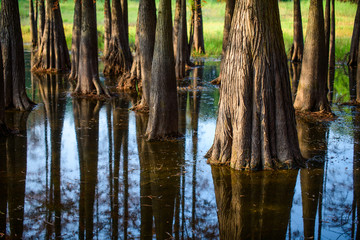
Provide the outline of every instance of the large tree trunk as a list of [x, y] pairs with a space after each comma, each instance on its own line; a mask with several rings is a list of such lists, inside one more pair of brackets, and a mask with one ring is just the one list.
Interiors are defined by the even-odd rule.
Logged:
[[25, 110], [31, 110], [34, 105], [27, 96], [25, 88], [25, 67], [23, 43], [20, 21], [18, 1], [8, 0], [2, 0], [1, 6], [0, 33], [1, 37], [0, 39], [2, 47], [3, 67], [5, 95], [5, 108], [13, 108], [24, 111]]
[[34, 49], [37, 45], [37, 25], [35, 13], [34, 8], [33, 0], [29, 0], [29, 9], [30, 27], [30, 33], [32, 42], [32, 46]]
[[129, 30], [128, 17], [128, 1], [126, 0], [121, 0], [121, 5], [122, 17], [124, 26], [126, 42], [127, 42], [127, 45], [129, 45], [129, 32], [128, 28]]
[[203, 26], [202, 9], [201, 4], [201, 0], [194, 0], [194, 5], [195, 3], [194, 10], [194, 48], [197, 53], [205, 53], [204, 41]]
[[150, 109], [148, 125], [146, 133], [147, 137], [149, 140], [165, 138], [178, 135], [178, 115], [177, 92], [174, 58], [174, 54], [172, 40], [172, 28], [171, 5], [171, 0], [161, 0], [159, 4], [159, 11], [156, 32], [153, 61], [152, 62], [150, 100], [149, 105]]
[[154, 0], [140, 0], [139, 5], [139, 50], [141, 67], [142, 87], [142, 98], [140, 104], [136, 108], [136, 110], [141, 111], [147, 111], [149, 106], [150, 97], [151, 75], [154, 47], [155, 41], [156, 19], [156, 9]]
[[75, 0], [74, 13], [73, 27], [72, 34], [72, 40], [71, 55], [72, 59], [71, 64], [71, 72], [69, 78], [70, 79], [77, 80], [78, 78], [79, 57], [80, 48], [81, 30], [81, 21], [82, 17], [81, 15], [82, 11], [81, 6], [81, 0]]
[[359, 39], [360, 37], [360, 1], [358, 1], [356, 14], [354, 22], [353, 32], [351, 41], [350, 52], [348, 61], [348, 65], [351, 66], [356, 66], [357, 64]]
[[38, 4], [38, 14], [39, 12], [38, 21], [38, 33], [37, 35], [38, 39], [37, 43], [39, 47], [41, 44], [43, 34], [44, 30], [45, 22], [45, 7], [44, 0], [37, 0]]
[[228, 48], [224, 60], [224, 66], [220, 75], [223, 76], [220, 94], [219, 110], [214, 142], [206, 156], [211, 164], [226, 164], [235, 169], [248, 169], [252, 170], [280, 168], [295, 168], [302, 164], [303, 160], [299, 150], [295, 121], [295, 116], [292, 103], [287, 62], [281, 27], [277, 0], [264, 1], [258, 0], [250, 0], [246, 1], [237, 1], [233, 18]]
[[32, 69], [35, 71], [48, 71], [65, 72], [70, 70], [70, 59], [65, 37], [62, 18], [60, 9], [59, 0], [46, 0], [46, 17], [44, 29], [40, 46], [34, 61], [34, 65]]
[[104, 75], [118, 75], [126, 73], [130, 71], [132, 62], [132, 57], [126, 34], [125, 27], [120, 0], [112, 0], [112, 7], [111, 12], [112, 16], [111, 33], [112, 34], [109, 46], [108, 54], [104, 58]]
[[[0, 97], [0, 137], [7, 136], [9, 132], [7, 126], [6, 128], [5, 119], [5, 98], [4, 94], [2, 94]], [[0, 93], [5, 93], [4, 92], [4, 86], [3, 69], [3, 64], [1, 50], [1, 42], [0, 45]]]
[[177, 79], [181, 79], [185, 77], [185, 71], [186, 63], [187, 65], [190, 61], [190, 55], [188, 45], [187, 31], [186, 10], [186, 0], [181, 0], [180, 15], [180, 19], [178, 29], [177, 44], [176, 49], [177, 47], [175, 58], [175, 67], [176, 77]]
[[294, 30], [293, 28], [294, 34], [294, 40], [292, 48], [291, 57], [291, 61], [294, 62], [301, 62], [302, 60], [304, 47], [303, 34], [302, 20], [301, 13], [301, 7], [300, 0], [294, 0]]
[[103, 56], [107, 56], [109, 53], [109, 46], [111, 38], [111, 13], [110, 0], [105, 0], [104, 5], [104, 49]]
[[326, 78], [327, 68], [327, 61], [325, 47], [324, 24], [323, 7], [322, 0], [311, 0], [310, 3], [308, 24], [302, 65], [302, 69], [297, 94], [294, 105], [295, 109], [302, 111], [310, 111], [314, 112], [319, 111], [326, 111], [331, 112], [330, 106], [327, 97], [327, 82]]
[[107, 90], [101, 86], [98, 73], [98, 58], [97, 31], [96, 14], [95, 10], [96, 4], [93, 0], [82, 0], [81, 13], [82, 20], [81, 21], [81, 29], [80, 46], [79, 57], [78, 76], [78, 80], [76, 88], [74, 91], [75, 94], [93, 94], [102, 95], [104, 94], [109, 95]]
[[325, 8], [324, 21], [324, 26], [325, 44], [325, 55], [327, 60], [326, 65], [326, 70], [328, 67], [327, 63], [328, 65], [329, 51], [330, 33], [330, 0], [326, 0]]
[[332, 103], [333, 93], [334, 84], [335, 72], [335, 1], [333, 0], [331, 2], [331, 14], [330, 33], [329, 53], [329, 64], [327, 84], [328, 84], [328, 100], [330, 104]]

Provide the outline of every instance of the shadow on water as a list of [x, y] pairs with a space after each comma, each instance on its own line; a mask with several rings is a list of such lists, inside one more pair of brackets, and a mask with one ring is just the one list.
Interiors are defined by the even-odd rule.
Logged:
[[[39, 104], [31, 113], [26, 112], [20, 113], [8, 112], [6, 121], [9, 126], [19, 129], [19, 134], [0, 140], [0, 238], [15, 239], [23, 238], [60, 239], [138, 239], [249, 239], [354, 239], [358, 238], [360, 194], [359, 190], [360, 114], [358, 108], [337, 106], [338, 102], [345, 101], [352, 96], [348, 76], [343, 68], [337, 68], [335, 75], [333, 106], [339, 120], [329, 123], [313, 123], [297, 119], [300, 147], [303, 155], [311, 160], [305, 169], [294, 171], [262, 172], [249, 173], [232, 171], [224, 167], [212, 167], [206, 164], [205, 153], [211, 146], [215, 131], [219, 91], [209, 83], [219, 72], [219, 62], [205, 62], [201, 66], [190, 70], [187, 77], [179, 83], [179, 130], [185, 137], [169, 142], [146, 142], [143, 136], [147, 125], [147, 116], [127, 110], [137, 101], [129, 96], [120, 94], [117, 98], [103, 102], [69, 97], [70, 87], [67, 78], [61, 75], [32, 75], [27, 71], [27, 91], [31, 98]], [[295, 93], [300, 71], [299, 67], [291, 66], [292, 88]], [[105, 83], [114, 84], [106, 78]]]

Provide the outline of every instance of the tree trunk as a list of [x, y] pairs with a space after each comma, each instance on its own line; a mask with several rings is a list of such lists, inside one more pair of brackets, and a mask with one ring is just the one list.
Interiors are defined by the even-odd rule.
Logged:
[[64, 31], [62, 18], [60, 9], [59, 0], [46, 0], [46, 17], [43, 35], [42, 36], [41, 44], [37, 53], [32, 70], [37, 71], [46, 71], [65, 72], [71, 69], [70, 59], [66, 41]]
[[30, 27], [30, 33], [32, 42], [32, 46], [34, 49], [37, 45], [37, 24], [34, 9], [33, 0], [29, 0], [29, 9]]
[[301, 9], [300, 0], [294, 0], [294, 40], [292, 48], [291, 59], [292, 62], [301, 62], [302, 60], [304, 47], [303, 34], [302, 20], [301, 13]]
[[128, 28], [129, 30], [128, 17], [128, 1], [126, 0], [121, 0], [121, 7], [123, 23], [124, 24], [125, 36], [127, 44], [128, 46], [129, 44], [129, 33]]
[[353, 32], [351, 42], [349, 57], [348, 61], [348, 65], [351, 66], [356, 66], [357, 64], [357, 58], [359, 41], [360, 33], [360, 1], [358, 1], [356, 14], [354, 22]]
[[[325, 43], [325, 55], [327, 60], [326, 65], [326, 69], [328, 69], [329, 50], [330, 34], [330, 0], [326, 0], [325, 8], [324, 25]], [[326, 73], [327, 75], [327, 72]]]
[[77, 80], [78, 78], [79, 55], [80, 48], [81, 28], [81, 21], [82, 17], [81, 15], [82, 11], [81, 6], [81, 0], [75, 0], [74, 13], [73, 27], [72, 34], [72, 40], [71, 55], [72, 59], [71, 64], [71, 72], [69, 78], [70, 79]]
[[160, 0], [159, 6], [158, 19], [156, 29], [156, 33], [153, 59], [152, 64], [151, 79], [150, 100], [149, 105], [150, 109], [148, 125], [146, 133], [148, 139], [151, 140], [164, 138], [178, 135], [178, 115], [177, 92], [174, 58], [174, 54], [172, 40], [172, 28], [171, 5], [171, 0]]
[[111, 34], [112, 34], [109, 46], [108, 54], [104, 58], [104, 74], [112, 76], [124, 74], [130, 71], [132, 63], [132, 57], [129, 45], [127, 40], [124, 22], [122, 14], [122, 10], [120, 0], [113, 0], [111, 12], [112, 16], [111, 18], [112, 22], [111, 27]]
[[332, 103], [333, 93], [334, 84], [335, 72], [335, 1], [333, 0], [331, 2], [331, 20], [330, 31], [329, 60], [328, 79], [327, 78], [329, 92], [328, 93], [328, 100], [330, 104]]
[[104, 5], [104, 49], [103, 56], [107, 56], [109, 53], [109, 46], [111, 38], [111, 13], [110, 0], [105, 0]]
[[[2, 94], [0, 97], [0, 137], [2, 137], [7, 136], [9, 132], [7, 126], [6, 128], [5, 119], [5, 98], [4, 94]], [[2, 56], [1, 51], [2, 53], [1, 46], [1, 42], [0, 44], [0, 91], [1, 93], [4, 93], [4, 88], [3, 69], [3, 65]]]
[[194, 8], [194, 48], [197, 53], [205, 54], [204, 39], [203, 28], [202, 9], [201, 4], [201, 0], [194, 0], [195, 7]]
[[34, 105], [27, 96], [25, 86], [25, 67], [23, 43], [20, 21], [18, 1], [8, 0], [2, 0], [0, 26], [1, 42], [2, 48], [3, 66], [5, 97], [5, 108], [14, 108], [22, 111], [27, 110], [31, 110]]
[[142, 98], [140, 103], [136, 110], [140, 111], [144, 111], [148, 110], [150, 98], [151, 74], [153, 57], [155, 40], [156, 20], [156, 9], [154, 0], [140, 0], [139, 5], [139, 50], [140, 56], [142, 84]]
[[303, 160], [299, 150], [294, 111], [292, 103], [287, 61], [280, 22], [278, 0], [263, 1], [259, 0], [249, 0], [245, 1], [236, 1], [236, 5], [231, 28], [228, 48], [224, 60], [224, 66], [220, 75], [223, 77], [220, 94], [219, 110], [214, 142], [206, 156], [210, 164], [226, 164], [235, 169], [247, 169], [252, 170], [282, 168], [295, 168], [303, 164]]
[[40, 46], [42, 41], [43, 31], [44, 33], [45, 19], [45, 7], [44, 0], [37, 0], [38, 4], [38, 10], [39, 16], [38, 25], [39, 23], [37, 38], [38, 36], [38, 40], [37, 42], [38, 46]]
[[97, 32], [96, 13], [95, 11], [96, 7], [96, 3], [92, 0], [82, 0], [81, 13], [81, 27], [80, 44], [79, 57], [78, 76], [78, 80], [76, 88], [74, 91], [75, 94], [86, 94], [109, 95], [108, 91], [101, 86], [98, 73], [98, 51]]
[[222, 57], [225, 56], [226, 50], [228, 44], [230, 31], [231, 27], [231, 24], [233, 16], [235, 5], [235, 0], [227, 0], [226, 2], [225, 13], [225, 17], [223, 34], [222, 53]]
[[302, 69], [297, 94], [294, 105], [295, 109], [302, 111], [310, 111], [314, 112], [319, 111], [326, 111], [331, 112], [330, 106], [327, 97], [327, 82], [326, 78], [327, 68], [327, 62], [325, 44], [324, 28], [323, 5], [321, 0], [311, 0], [310, 3], [308, 24], [302, 65]]
[[181, 79], [185, 77], [185, 71], [186, 63], [187, 65], [190, 61], [190, 55], [188, 49], [187, 29], [186, 12], [186, 0], [181, 0], [181, 6], [180, 19], [178, 29], [177, 44], [177, 48], [175, 58], [175, 67], [176, 77], [177, 79]]
[[[356, 102], [359, 103], [360, 103], [360, 61], [359, 57], [360, 59], [360, 54], [358, 53], [357, 55], [358, 59], [357, 60], [356, 77]], [[359, 46], [358, 48], [358, 51], [360, 50]], [[360, 45], [360, 40], [359, 43]]]
[[295, 101], [298, 85], [301, 72], [301, 64], [299, 63], [291, 63], [291, 65], [290, 69], [292, 77], [291, 81], [292, 81], [291, 87], [292, 97], [293, 102]]
[[176, 60], [177, 53], [177, 49], [178, 35], [180, 23], [181, 5], [181, 1], [183, 0], [176, 0], [175, 10], [174, 17], [173, 35], [173, 40], [174, 56]]

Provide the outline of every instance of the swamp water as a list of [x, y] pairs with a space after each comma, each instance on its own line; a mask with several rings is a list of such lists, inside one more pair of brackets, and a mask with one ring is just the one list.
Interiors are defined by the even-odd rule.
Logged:
[[[29, 73], [29, 58], [27, 54], [27, 88], [29, 96], [38, 104], [32, 112], [15, 113], [10, 111], [7, 115], [7, 125], [19, 129], [19, 134], [0, 141], [0, 237], [52, 239], [60, 238], [67, 239], [167, 239], [172, 237], [176, 239], [302, 239], [306, 238], [325, 239], [344, 239], [359, 238], [360, 172], [360, 108], [344, 106], [333, 104], [333, 110], [338, 117], [337, 121], [321, 123], [310, 123], [299, 119], [297, 124], [301, 151], [304, 156], [313, 160], [306, 169], [289, 171], [239, 172], [223, 167], [213, 167], [207, 164], [204, 155], [211, 146], [215, 130], [217, 106], [219, 95], [218, 89], [208, 83], [219, 74], [219, 62], [206, 61], [203, 66], [192, 70], [188, 78], [182, 82], [178, 97], [180, 130], [185, 138], [168, 142], [147, 142], [142, 136], [146, 128], [147, 117], [128, 110], [137, 99], [124, 94], [106, 102], [71, 98], [68, 81], [61, 76], [36, 76]], [[336, 72], [334, 103], [350, 100], [347, 72], [339, 67]], [[188, 86], [197, 87], [197, 91], [193, 91]]]

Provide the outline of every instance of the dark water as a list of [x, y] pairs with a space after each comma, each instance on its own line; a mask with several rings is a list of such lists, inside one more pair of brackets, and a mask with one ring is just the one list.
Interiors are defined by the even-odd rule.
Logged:
[[[128, 110], [137, 98], [122, 94], [118, 98], [105, 102], [70, 98], [70, 84], [61, 76], [31, 76], [28, 71], [28, 94], [39, 105], [30, 113], [7, 113], [7, 124], [18, 129], [20, 133], [0, 142], [0, 236], [47, 239], [92, 239], [167, 239], [171, 237], [178, 239], [312, 239], [348, 239], [360, 237], [358, 207], [360, 203], [360, 109], [333, 104], [333, 109], [339, 118], [334, 122], [314, 123], [298, 120], [299, 140], [303, 156], [314, 159], [305, 170], [262, 172], [253, 173], [233, 171], [222, 167], [210, 167], [203, 156], [211, 146], [215, 129], [217, 105], [219, 97], [218, 89], [208, 83], [218, 75], [219, 62], [207, 61], [204, 65], [190, 72], [189, 78], [182, 82], [178, 100], [180, 106], [179, 115], [180, 129], [185, 137], [176, 141], [166, 142], [146, 142], [142, 136], [146, 128], [147, 117]], [[347, 71], [338, 67], [336, 75], [334, 103], [350, 100]], [[196, 87], [197, 91], [189, 90], [188, 86]]]

